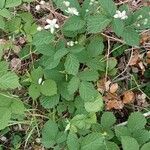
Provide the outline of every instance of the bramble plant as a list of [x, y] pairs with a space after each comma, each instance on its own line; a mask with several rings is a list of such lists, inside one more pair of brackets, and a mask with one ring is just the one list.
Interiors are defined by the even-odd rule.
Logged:
[[[50, 1], [22, 0], [0, 0], [0, 31], [1, 35], [0, 44], [0, 91], [0, 141], [2, 142], [0, 149], [39, 149], [70, 150], [150, 150], [150, 135], [149, 126], [150, 120], [143, 115], [144, 111], [149, 111], [149, 108], [137, 109], [142, 111], [137, 113], [132, 105], [138, 105], [139, 99], [138, 95], [141, 91], [140, 99], [144, 100], [149, 99], [149, 84], [145, 84], [149, 78], [149, 71], [143, 68], [149, 67], [149, 63], [143, 63], [141, 60], [145, 53], [140, 55], [136, 50], [148, 50], [149, 46], [149, 41], [144, 45], [142, 45], [142, 35], [150, 29], [150, 11], [149, 2], [145, 1], [145, 5], [133, 10], [128, 2], [117, 3], [115, 0], [54, 0]], [[119, 72], [123, 66], [123, 59], [127, 59], [130, 54], [129, 62], [123, 72]], [[130, 68], [135, 70], [140, 68], [142, 73], [139, 77], [134, 73], [130, 72]], [[117, 77], [124, 76], [128, 70], [127, 75], [131, 76], [130, 80]], [[144, 76], [145, 80], [138, 81], [140, 76]], [[127, 120], [126, 124], [119, 123]], [[122, 80], [126, 80], [126, 86]], [[9, 134], [11, 138], [6, 139]], [[119, 114], [123, 117], [120, 120]], [[146, 61], [150, 58], [147, 56]], [[106, 110], [112, 110], [111, 112]]]

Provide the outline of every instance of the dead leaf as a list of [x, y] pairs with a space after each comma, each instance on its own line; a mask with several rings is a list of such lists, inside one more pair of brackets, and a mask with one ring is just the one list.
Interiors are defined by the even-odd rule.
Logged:
[[119, 84], [115, 83], [111, 85], [110, 88], [110, 93], [115, 93], [118, 89], [118, 85]]
[[21, 60], [18, 58], [13, 58], [11, 61], [10, 65], [12, 69], [16, 71], [16, 70], [20, 70], [21, 68]]
[[138, 64], [140, 57], [139, 59], [139, 54], [138, 50], [136, 50], [133, 55], [130, 61], [129, 66], [133, 66]]
[[107, 102], [106, 105], [106, 110], [116, 109], [119, 110], [123, 108], [124, 104], [121, 102], [123, 101], [111, 100]]
[[105, 90], [108, 91], [109, 91], [111, 82], [109, 79], [105, 84]]
[[123, 93], [123, 102], [124, 104], [128, 104], [134, 102], [135, 98], [135, 94], [131, 91], [127, 91]]
[[150, 58], [150, 51], [147, 52], [147, 57]]
[[104, 93], [105, 91], [105, 81], [106, 81], [104, 77], [103, 79], [102, 79], [97, 82], [97, 89], [99, 92]]

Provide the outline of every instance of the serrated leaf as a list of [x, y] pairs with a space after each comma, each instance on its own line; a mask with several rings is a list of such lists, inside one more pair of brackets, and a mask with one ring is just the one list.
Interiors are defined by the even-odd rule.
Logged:
[[150, 148], [150, 142], [149, 142], [145, 144], [141, 147], [141, 150], [149, 150]]
[[78, 90], [80, 82], [79, 78], [77, 76], [73, 76], [75, 77], [71, 77], [73, 78], [69, 81], [68, 86], [68, 90], [69, 94], [73, 94]]
[[12, 17], [12, 16], [9, 10], [4, 8], [5, 9], [0, 10], [0, 14], [1, 16], [6, 18], [9, 19]]
[[95, 33], [102, 32], [109, 24], [111, 20], [110, 19], [103, 15], [96, 15], [94, 16], [89, 16], [87, 20], [87, 31], [90, 33]]
[[115, 133], [118, 139], [121, 140], [121, 137], [124, 136], [131, 136], [131, 134], [127, 127], [125, 126], [116, 126], [115, 129]]
[[3, 8], [5, 4], [5, 0], [1, 0], [0, 3], [0, 9], [2, 9]]
[[129, 116], [127, 125], [129, 130], [132, 132], [139, 130], [144, 129], [147, 121], [146, 120], [144, 116], [139, 112], [135, 112], [133, 113]]
[[113, 30], [116, 34], [117, 36], [121, 36], [123, 34], [124, 28], [124, 24], [122, 20], [118, 19], [114, 19], [112, 22], [112, 26]]
[[0, 29], [3, 29], [4, 31], [5, 26], [5, 22], [3, 17], [0, 16]]
[[9, 89], [14, 89], [20, 86], [19, 81], [19, 79], [17, 75], [13, 72], [8, 72], [6, 73], [0, 77], [0, 88], [4, 90]]
[[22, 101], [18, 99], [14, 99], [12, 102], [11, 107], [11, 112], [14, 114], [18, 114], [16, 115], [23, 114], [24, 114], [25, 109], [24, 105]]
[[40, 102], [43, 107], [47, 109], [54, 108], [59, 102], [60, 96], [58, 95], [52, 95], [54, 96], [42, 97], [41, 96]]
[[81, 83], [79, 88], [79, 92], [82, 99], [87, 102], [88, 101], [93, 101], [97, 96], [97, 92], [92, 84], [93, 83], [91, 83], [84, 81], [82, 82]]
[[59, 49], [54, 55], [54, 60], [60, 59], [59, 60], [65, 56], [65, 55], [69, 53], [69, 51], [65, 48], [61, 48], [63, 49]]
[[87, 112], [97, 112], [102, 110], [103, 108], [103, 102], [102, 97], [99, 93], [98, 95], [95, 99], [95, 101], [90, 101], [92, 102], [88, 101], [90, 102], [85, 102], [85, 104], [84, 105]]
[[79, 73], [79, 78], [83, 81], [97, 81], [99, 77], [99, 75], [97, 71], [91, 70], [86, 70]]
[[122, 36], [125, 41], [127, 45], [134, 46], [138, 46], [140, 42], [140, 37], [136, 30], [130, 27], [126, 28], [123, 32]]
[[110, 71], [115, 68], [117, 64], [117, 60], [116, 59], [112, 57], [113, 58], [109, 58], [108, 61], [108, 70]]
[[97, 36], [93, 37], [90, 39], [90, 42], [87, 46], [87, 50], [90, 57], [96, 57], [101, 54], [103, 53], [104, 47], [103, 41], [101, 37]]
[[81, 143], [81, 150], [100, 150], [103, 145], [104, 147], [103, 143], [104, 145], [103, 141], [104, 143], [104, 138], [98, 133], [92, 133], [90, 134], [83, 138], [83, 139]]
[[73, 16], [69, 18], [65, 23], [63, 27], [63, 31], [68, 31], [75, 32], [80, 31], [83, 27], [84, 29], [85, 23], [85, 21], [79, 17], [75, 16]]
[[135, 139], [131, 137], [127, 136], [123, 136], [121, 137], [121, 141], [123, 149], [124, 150], [139, 150], [139, 145]]
[[141, 145], [147, 142], [150, 138], [150, 133], [146, 130], [142, 129], [144, 130], [139, 130], [137, 131], [139, 132], [135, 131], [132, 136], [136, 139], [139, 144]]
[[19, 6], [22, 2], [22, 0], [6, 0], [5, 8], [6, 6], [6, 8]]
[[42, 45], [38, 45], [36, 48], [37, 51], [42, 54], [48, 56], [53, 56], [55, 52], [53, 51], [55, 51], [55, 47], [51, 44], [52, 45], [48, 44], [44, 44]]
[[11, 113], [10, 109], [4, 107], [3, 109], [1, 106], [0, 111], [0, 130], [4, 129], [8, 124], [9, 121], [11, 117]]
[[104, 112], [101, 118], [101, 124], [104, 128], [108, 128], [109, 129], [110, 128], [115, 124], [116, 120], [116, 119], [113, 113], [109, 112], [105, 112], [105, 114]]
[[28, 89], [29, 94], [33, 100], [36, 100], [40, 95], [40, 86], [35, 84], [31, 84]]
[[72, 132], [69, 132], [69, 134], [67, 138], [67, 146], [69, 150], [79, 150], [80, 148], [79, 142], [78, 138], [76, 134]]
[[72, 54], [68, 54], [64, 65], [65, 67], [66, 72], [69, 74], [76, 75], [77, 74], [79, 69], [79, 65], [80, 65], [78, 60], [76, 56]]
[[41, 32], [37, 32], [33, 37], [33, 43], [32, 41], [33, 45], [40, 46], [38, 45], [48, 44], [54, 40], [54, 37], [50, 32], [46, 31], [39, 31]]
[[100, 5], [101, 5], [104, 10], [105, 11], [111, 16], [113, 16], [115, 13], [117, 8], [115, 4], [112, 0], [99, 0]]
[[106, 150], [120, 150], [120, 149], [116, 143], [108, 141], [106, 141]]
[[42, 89], [40, 90], [43, 95], [48, 96], [52, 96], [56, 94], [57, 94], [57, 85], [55, 81], [50, 79], [46, 79], [48, 80], [45, 80], [43, 84], [42, 84], [40, 88]]
[[53, 121], [50, 120], [46, 122], [42, 131], [42, 137], [41, 141], [42, 139], [42, 143], [46, 148], [50, 148], [53, 147], [56, 142], [56, 137], [58, 133], [58, 128], [57, 124]]

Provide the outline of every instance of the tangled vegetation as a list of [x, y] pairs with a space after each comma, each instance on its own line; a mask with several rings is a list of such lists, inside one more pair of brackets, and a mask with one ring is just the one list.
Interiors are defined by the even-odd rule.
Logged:
[[150, 109], [149, 105], [150, 95], [150, 0], [48, 0], [0, 0], [0, 101], [0, 150], [44, 150], [48, 149], [63, 150], [150, 150]]

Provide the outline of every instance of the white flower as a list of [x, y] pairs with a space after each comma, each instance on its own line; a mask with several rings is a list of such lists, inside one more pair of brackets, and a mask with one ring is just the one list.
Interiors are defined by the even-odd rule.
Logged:
[[78, 44], [78, 41], [73, 42], [76, 44]]
[[70, 2], [68, 1], [64, 1], [63, 4], [67, 7], [71, 6], [70, 5]]
[[55, 28], [59, 28], [59, 25], [55, 22], [57, 22], [57, 19], [53, 19], [53, 20], [48, 19], [45, 21], [49, 24], [44, 27], [46, 29], [50, 29], [50, 30], [53, 35]]
[[69, 41], [68, 43], [67, 41], [67, 45], [72, 47], [72, 45], [73, 47], [75, 43], [73, 42], [75, 41]]
[[148, 19], [146, 17], [144, 20], [144, 23], [142, 24], [146, 25], [148, 23]]
[[114, 14], [114, 18], [120, 18], [122, 20], [127, 19], [129, 17], [126, 15], [126, 11], [125, 10], [121, 12], [122, 11], [117, 10], [115, 16]]
[[42, 78], [39, 78], [38, 83], [39, 84], [43, 83], [42, 82]]
[[138, 22], [137, 27], [140, 27], [140, 24]]
[[44, 5], [46, 3], [44, 2], [46, 1], [42, 0], [40, 2], [41, 5]]
[[40, 26], [38, 26], [37, 29], [37, 31], [42, 31], [44, 29]]
[[84, 10], [87, 12], [89, 12], [89, 9]]
[[79, 13], [76, 8], [72, 7], [70, 7], [66, 10], [65, 11], [69, 14], [78, 16], [79, 14]]
[[41, 8], [41, 6], [40, 5], [36, 5], [35, 8], [38, 12]]

